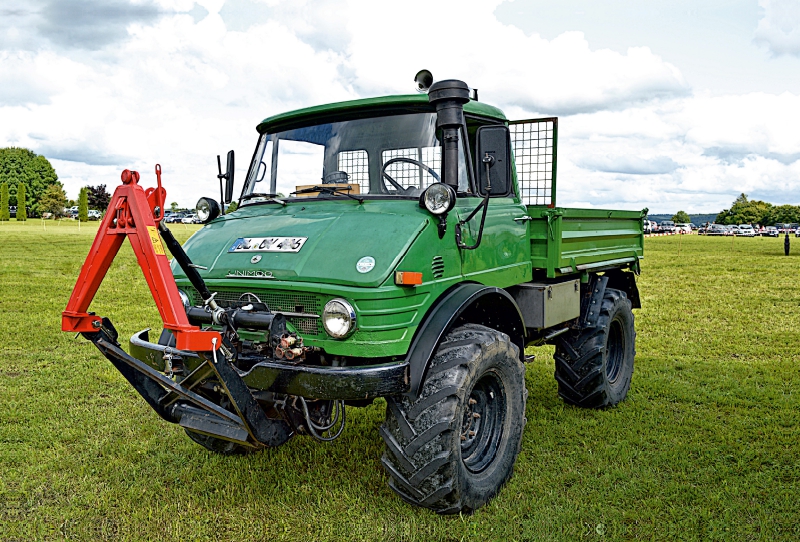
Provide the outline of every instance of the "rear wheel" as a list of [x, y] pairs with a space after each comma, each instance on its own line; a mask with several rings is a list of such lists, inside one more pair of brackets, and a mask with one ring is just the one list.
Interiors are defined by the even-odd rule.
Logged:
[[520, 448], [525, 418], [526, 391], [524, 380], [524, 367], [520, 361], [518, 349], [504, 333], [479, 325], [468, 324], [448, 334], [433, 357], [418, 398], [412, 401], [407, 396], [387, 398], [386, 420], [380, 431], [387, 447], [381, 461], [390, 477], [389, 486], [408, 503], [432, 509], [442, 514], [471, 513], [489, 501], [510, 477]]
[[634, 367], [635, 347], [635, 330], [631, 302], [623, 291], [606, 288], [596, 326], [591, 328], [561, 335], [556, 343], [555, 357], [555, 377], [558, 383], [559, 395], [569, 404], [587, 408], [602, 408], [612, 406], [624, 400], [629, 390]]

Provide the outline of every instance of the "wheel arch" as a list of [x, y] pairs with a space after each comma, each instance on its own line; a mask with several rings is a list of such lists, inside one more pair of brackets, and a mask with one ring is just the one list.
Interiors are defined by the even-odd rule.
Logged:
[[407, 355], [409, 366], [409, 396], [416, 397], [426, 374], [430, 360], [446, 333], [458, 325], [469, 323], [481, 324], [507, 334], [519, 349], [521, 359], [523, 359], [526, 330], [521, 312], [512, 296], [502, 288], [487, 286], [477, 283], [461, 283], [446, 291], [428, 312], [412, 342]]

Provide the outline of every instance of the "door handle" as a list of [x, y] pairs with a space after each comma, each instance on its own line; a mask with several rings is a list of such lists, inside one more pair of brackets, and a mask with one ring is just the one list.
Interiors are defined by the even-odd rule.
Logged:
[[534, 219], [531, 217], [526, 215], [526, 216], [521, 217], [512, 219], [515, 221], [520, 222], [532, 221]]

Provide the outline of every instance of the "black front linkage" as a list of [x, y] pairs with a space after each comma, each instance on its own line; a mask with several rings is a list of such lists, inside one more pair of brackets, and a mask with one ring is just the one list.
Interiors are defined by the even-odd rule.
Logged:
[[[233, 355], [224, 345], [215, 352], [200, 353], [204, 361], [179, 384], [175, 381], [125, 352], [117, 342], [118, 334], [108, 318], [103, 318], [103, 324], [97, 332], [83, 333], [120, 372], [133, 387], [164, 420], [178, 424], [187, 429], [238, 443], [249, 447], [276, 446], [286, 441], [292, 430], [284, 420], [267, 418], [249, 389], [230, 362]], [[215, 376], [224, 388], [236, 413], [228, 411], [196, 393], [191, 389], [209, 376]]]

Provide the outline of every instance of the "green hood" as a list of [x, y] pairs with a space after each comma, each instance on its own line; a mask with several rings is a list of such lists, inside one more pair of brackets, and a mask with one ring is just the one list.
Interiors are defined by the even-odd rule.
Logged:
[[[428, 217], [411, 201], [367, 201], [363, 204], [318, 201], [314, 202], [292, 202], [284, 207], [273, 205], [252, 205], [217, 220], [195, 233], [184, 246], [193, 263], [208, 268], [199, 272], [204, 279], [239, 279], [245, 282], [260, 283], [275, 280], [314, 282], [370, 287], [380, 286], [385, 281], [428, 222]], [[231, 251], [240, 238], [263, 238], [268, 237], [307, 238], [298, 252]], [[367, 257], [374, 258], [374, 268], [364, 273], [357, 271], [357, 261]], [[182, 276], [180, 269], [173, 265], [175, 276]]]

